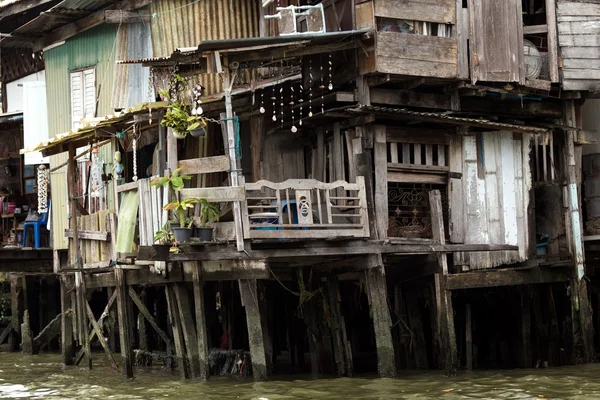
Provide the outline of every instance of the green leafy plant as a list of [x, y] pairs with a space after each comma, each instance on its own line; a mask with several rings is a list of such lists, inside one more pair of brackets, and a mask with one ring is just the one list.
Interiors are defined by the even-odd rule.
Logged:
[[218, 222], [220, 218], [220, 210], [215, 204], [210, 202], [205, 199], [201, 198], [202, 199], [197, 199], [197, 202], [200, 206], [201, 219], [200, 220], [200, 227], [207, 227], [209, 223], [214, 222]]
[[179, 201], [175, 201], [171, 202], [164, 206], [164, 210], [173, 211], [177, 215], [181, 228], [191, 228], [192, 223], [194, 219], [190, 219], [188, 225], [186, 225], [186, 214], [188, 209], [194, 208], [197, 203], [199, 199], [194, 198], [190, 198]]
[[172, 129], [181, 136], [185, 136], [189, 132], [200, 128], [206, 125], [205, 119], [199, 115], [192, 115], [188, 112], [189, 106], [185, 101], [181, 99], [183, 90], [187, 85], [184, 79], [178, 75], [176, 76], [177, 88], [170, 94], [162, 89], [159, 93], [168, 100], [169, 104], [166, 112], [161, 121], [162, 126]]
[[156, 186], [165, 187], [169, 186], [174, 193], [181, 191], [184, 187], [184, 180], [191, 180], [191, 176], [187, 175], [181, 175], [182, 168], [179, 168], [172, 172], [171, 177], [158, 177], [152, 180], [150, 184], [152, 186]]
[[164, 245], [172, 243], [174, 240], [173, 234], [170, 229], [167, 222], [160, 230], [156, 232], [154, 237], [154, 241], [159, 243], [160, 244]]

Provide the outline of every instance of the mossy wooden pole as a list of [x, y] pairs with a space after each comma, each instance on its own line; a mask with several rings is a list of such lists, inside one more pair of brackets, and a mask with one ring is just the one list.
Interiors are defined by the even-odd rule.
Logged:
[[257, 280], [240, 280], [240, 292], [243, 305], [245, 308], [248, 331], [249, 344], [252, 362], [254, 380], [258, 382], [267, 380], [267, 370], [262, 325], [261, 323], [259, 301], [257, 291]]
[[208, 337], [207, 333], [205, 309], [204, 292], [204, 285], [203, 285], [201, 265], [199, 262], [195, 262], [192, 269], [192, 273], [194, 296], [196, 323], [196, 328], [198, 348], [200, 373], [199, 378], [203, 380], [208, 380], [210, 376], [208, 353]]
[[378, 372], [379, 376], [383, 378], [396, 378], [396, 370], [395, 355], [391, 331], [392, 323], [390, 312], [388, 305], [386, 277], [381, 254], [368, 256], [369, 269], [365, 271], [369, 301], [373, 323], [377, 350]]
[[[62, 361], [63, 365], [73, 365], [75, 360], [75, 348], [73, 334], [73, 328], [71, 296], [69, 292], [69, 286], [72, 285], [72, 279], [67, 275], [62, 275], [60, 278], [60, 291], [61, 313], [61, 343]], [[61, 265], [60, 255], [58, 250], [53, 250], [53, 267], [54, 273], [60, 273]]]
[[[436, 301], [438, 321], [438, 333], [441, 358], [443, 362], [443, 368], [446, 374], [451, 375], [455, 374], [458, 363], [458, 359], [451, 292], [447, 288], [446, 284], [448, 272], [447, 257], [446, 253], [437, 253], [439, 267], [438, 271], [434, 275], [434, 279], [436, 291]], [[443, 210], [441, 200], [441, 194], [439, 190], [433, 190], [429, 192], [429, 196], [431, 211], [432, 235], [434, 243], [445, 244], [445, 234], [443, 220]]]

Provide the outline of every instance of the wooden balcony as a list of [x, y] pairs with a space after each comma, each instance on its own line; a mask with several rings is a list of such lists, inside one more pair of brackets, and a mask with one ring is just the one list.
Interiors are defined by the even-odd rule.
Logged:
[[333, 183], [325, 183], [310, 179], [289, 180], [279, 183], [262, 181], [245, 184], [246, 199], [243, 206], [244, 239], [323, 239], [340, 237], [359, 238], [369, 237], [366, 195], [364, 177], [357, 177], [357, 183], [350, 183], [343, 181], [337, 181]]

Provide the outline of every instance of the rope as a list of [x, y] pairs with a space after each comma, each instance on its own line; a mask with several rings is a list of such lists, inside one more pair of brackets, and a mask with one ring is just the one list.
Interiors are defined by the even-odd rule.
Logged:
[[233, 118], [225, 118], [220, 120], [223, 121], [228, 121], [232, 120], [234, 122], [235, 136], [235, 147], [236, 159], [241, 161], [242, 157], [241, 139], [240, 134], [240, 125], [238, 116], [234, 116]]

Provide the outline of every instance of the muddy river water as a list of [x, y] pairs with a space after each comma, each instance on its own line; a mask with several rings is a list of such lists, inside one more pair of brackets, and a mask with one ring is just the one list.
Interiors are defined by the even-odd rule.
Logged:
[[136, 378], [132, 381], [126, 380], [98, 355], [92, 371], [77, 367], [62, 368], [59, 354], [45, 354], [33, 356], [2, 352], [0, 356], [0, 398], [63, 399], [198, 399], [206, 400], [221, 399], [271, 400], [296, 399], [600, 399], [600, 364], [545, 369], [462, 372], [452, 378], [443, 377], [436, 371], [402, 372], [400, 379], [378, 379], [372, 376], [337, 379], [332, 378], [312, 379], [308, 376], [275, 376], [271, 382], [255, 383], [249, 378], [214, 377], [207, 383], [184, 381], [158, 367], [136, 369]]

